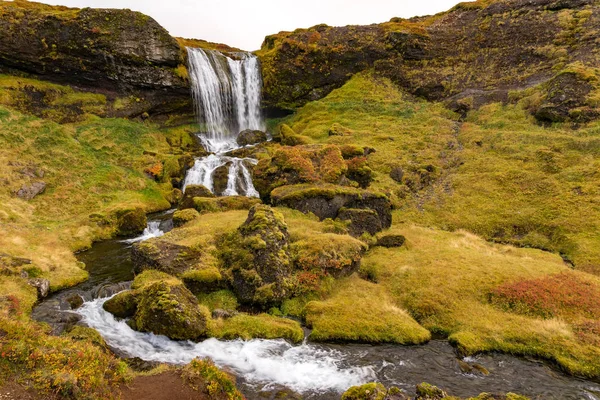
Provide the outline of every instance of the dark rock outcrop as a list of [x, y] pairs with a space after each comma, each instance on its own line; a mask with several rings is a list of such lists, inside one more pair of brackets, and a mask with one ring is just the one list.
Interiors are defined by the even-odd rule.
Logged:
[[252, 145], [267, 141], [267, 136], [265, 132], [258, 130], [248, 130], [250, 129], [242, 131], [237, 138], [237, 144], [240, 146]]
[[126, 107], [111, 108], [111, 114], [117, 116], [132, 116], [185, 110], [191, 112], [191, 104], [185, 71], [185, 53], [175, 39], [153, 19], [141, 13], [128, 10], [56, 7], [32, 2], [0, 2], [0, 72], [24, 72], [43, 79], [105, 94], [112, 98], [125, 97], [135, 99]]
[[321, 219], [329, 218], [333, 219], [337, 218], [341, 208], [356, 209], [365, 209], [374, 211], [376, 213], [382, 228], [387, 228], [391, 226], [392, 219], [391, 212], [391, 204], [388, 198], [383, 194], [362, 190], [345, 187], [330, 185], [310, 185], [303, 184], [280, 187], [271, 193], [271, 198], [274, 205], [292, 208], [307, 213], [311, 212]]
[[387, 248], [400, 247], [405, 243], [406, 239], [403, 235], [395, 234], [391, 234], [385, 235], [379, 237], [376, 243], [376, 246], [385, 247]]
[[[325, 25], [267, 36], [258, 54], [262, 63], [265, 86], [264, 100], [270, 110], [293, 109], [310, 101], [321, 98], [342, 85], [355, 73], [374, 68], [377, 74], [389, 78], [406, 91], [429, 100], [445, 100], [454, 96], [470, 101], [475, 107], [490, 101], [508, 101], [509, 91], [539, 84], [550, 79], [566, 65], [577, 62], [584, 66], [596, 67], [598, 54], [596, 43], [600, 34], [600, 12], [598, 3], [590, 0], [498, 0], [493, 2], [481, 1], [459, 4], [449, 11], [434, 16], [406, 19], [394, 18], [387, 23], [365, 26], [330, 27]], [[555, 118], [554, 113], [542, 112], [542, 118]], [[460, 105], [469, 107], [468, 101]]]
[[585, 108], [587, 96], [593, 88], [591, 84], [574, 72], [570, 72], [560, 74], [545, 84], [546, 88], [546, 95], [544, 100], [534, 113], [535, 117], [540, 121], [553, 122], [563, 122], [569, 119], [573, 119], [579, 122], [586, 122], [596, 117], [596, 111], [589, 108]]
[[373, 235], [382, 230], [381, 220], [376, 212], [370, 209], [341, 208], [338, 212], [337, 219], [343, 221], [348, 221], [348, 232], [353, 236], [360, 236], [365, 233]]

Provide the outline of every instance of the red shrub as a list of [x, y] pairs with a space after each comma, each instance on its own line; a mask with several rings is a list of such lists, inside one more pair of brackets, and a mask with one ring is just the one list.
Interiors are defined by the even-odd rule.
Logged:
[[578, 317], [584, 317], [594, 319], [600, 319], [600, 285], [582, 278], [571, 271], [545, 277], [501, 285], [493, 290], [491, 294], [492, 302], [506, 308], [519, 313], [541, 316], [546, 318], [559, 316], [568, 319], [574, 319]]

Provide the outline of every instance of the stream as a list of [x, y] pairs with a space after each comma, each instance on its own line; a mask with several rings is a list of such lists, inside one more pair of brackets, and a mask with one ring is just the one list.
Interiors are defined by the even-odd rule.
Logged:
[[[219, 366], [235, 374], [240, 388], [248, 399], [275, 398], [283, 392], [296, 392], [306, 399], [339, 399], [340, 393], [351, 386], [377, 380], [388, 386], [397, 386], [412, 394], [417, 384], [425, 381], [447, 390], [450, 394], [463, 397], [475, 396], [482, 392], [500, 393], [515, 392], [536, 399], [579, 399], [600, 400], [600, 384], [565, 375], [538, 361], [493, 353], [464, 358], [461, 362], [478, 367], [469, 373], [462, 372], [455, 349], [445, 340], [434, 340], [425, 345], [417, 346], [348, 344], [321, 344], [306, 342], [301, 345], [293, 345], [283, 340], [222, 341], [211, 338], [199, 343], [174, 341], [162, 336], [133, 331], [125, 322], [115, 320], [113, 316], [103, 310], [102, 305], [109, 297], [126, 288], [133, 277], [130, 255], [131, 243], [159, 235], [171, 229], [171, 211], [150, 217], [147, 231], [139, 237], [126, 240], [108, 240], [94, 244], [91, 249], [77, 255], [79, 260], [86, 263], [91, 278], [84, 283], [53, 295], [38, 305], [33, 312], [33, 317], [57, 327], [75, 323], [83, 324], [98, 330], [115, 353], [123, 357], [138, 357], [144, 360], [184, 364], [196, 357], [209, 357]], [[76, 311], [71, 312], [65, 299], [76, 292], [85, 299], [84, 305]], [[490, 371], [489, 376], [477, 371], [481, 366]]]

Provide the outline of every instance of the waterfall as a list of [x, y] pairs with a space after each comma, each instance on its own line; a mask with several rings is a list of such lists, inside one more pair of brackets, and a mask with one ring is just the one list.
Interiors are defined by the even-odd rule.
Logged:
[[[228, 157], [223, 154], [239, 147], [237, 143], [237, 137], [241, 131], [248, 129], [255, 130], [266, 130], [260, 107], [261, 101], [262, 81], [258, 59], [250, 53], [236, 53], [231, 58], [217, 51], [187, 47], [192, 96], [199, 125], [203, 128], [198, 136], [205, 149], [213, 154], [196, 160], [195, 164], [186, 176], [183, 189], [190, 184], [201, 184], [218, 195], [228, 196], [239, 195], [258, 197], [258, 193], [253, 186], [249, 166], [256, 164], [256, 160]], [[215, 192], [214, 174], [221, 167], [228, 168], [227, 187]]]

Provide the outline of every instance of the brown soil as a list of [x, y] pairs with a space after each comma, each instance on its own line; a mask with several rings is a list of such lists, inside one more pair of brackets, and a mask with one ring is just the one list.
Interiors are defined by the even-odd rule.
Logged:
[[0, 389], [0, 400], [54, 400], [57, 398], [52, 395], [41, 395], [31, 388], [27, 388], [20, 384], [13, 381], [7, 381]]
[[[129, 384], [121, 388], [122, 395], [120, 399], [124, 400], [205, 400], [207, 396], [194, 390], [187, 385], [176, 372], [170, 371], [158, 375], [137, 377]], [[1, 396], [0, 400], [4, 400]]]

